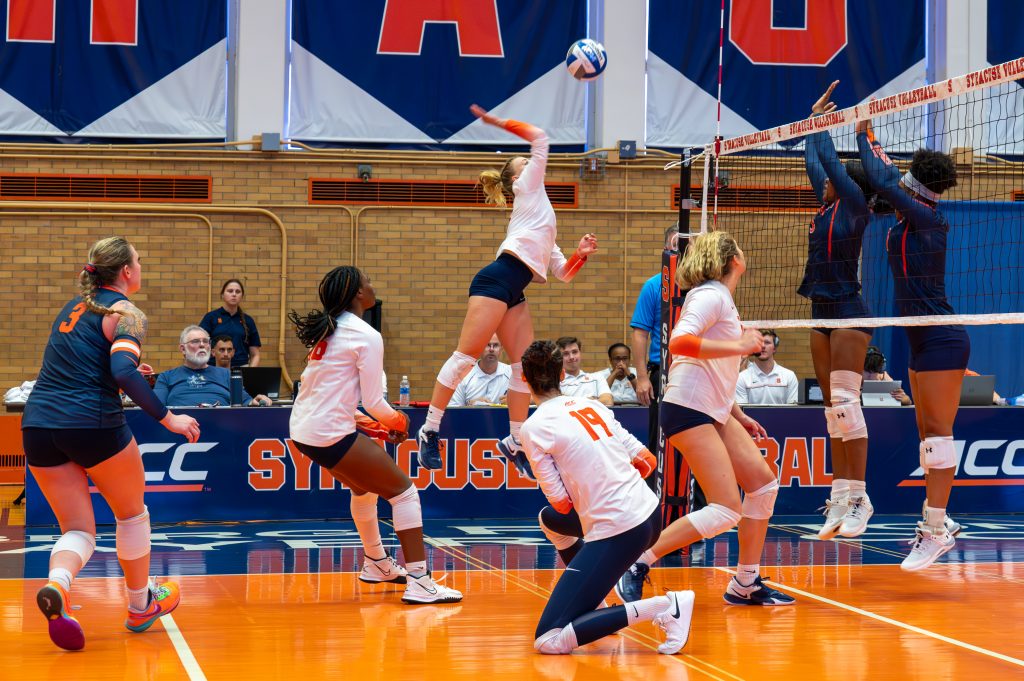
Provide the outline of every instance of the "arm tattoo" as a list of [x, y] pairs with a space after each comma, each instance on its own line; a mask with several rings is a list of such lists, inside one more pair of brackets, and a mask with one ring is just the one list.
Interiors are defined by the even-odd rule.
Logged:
[[134, 337], [141, 343], [145, 342], [148, 328], [148, 321], [145, 314], [138, 308], [128, 301], [120, 301], [111, 308], [121, 316], [116, 326], [115, 336], [128, 335]]

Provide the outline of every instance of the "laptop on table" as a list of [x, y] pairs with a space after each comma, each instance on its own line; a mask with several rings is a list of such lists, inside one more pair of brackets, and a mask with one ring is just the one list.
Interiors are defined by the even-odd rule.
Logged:
[[243, 383], [246, 392], [253, 397], [262, 394], [274, 400], [279, 399], [281, 378], [281, 367], [241, 367]]

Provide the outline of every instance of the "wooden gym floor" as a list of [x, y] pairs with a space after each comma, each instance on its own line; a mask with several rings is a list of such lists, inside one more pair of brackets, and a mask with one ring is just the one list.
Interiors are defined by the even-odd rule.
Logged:
[[154, 527], [153, 573], [179, 579], [184, 599], [179, 609], [145, 634], [131, 634], [122, 627], [126, 607], [110, 528], [102, 528], [97, 552], [74, 585], [73, 599], [88, 640], [81, 653], [62, 652], [51, 644], [33, 597], [43, 582], [54, 529], [19, 526], [19, 511], [7, 505], [2, 510], [0, 532], [0, 679], [317, 679], [335, 675], [359, 679], [453, 679], [498, 680], [681, 679], [733, 681], [752, 679], [995, 679], [1024, 677], [1024, 640], [1018, 624], [1024, 620], [1024, 520], [1016, 517], [961, 517], [967, 528], [943, 562], [916, 576], [899, 570], [914, 519], [908, 516], [876, 517], [863, 541], [821, 542], [810, 539], [818, 518], [782, 518], [772, 525], [762, 572], [799, 600], [792, 608], [727, 607], [721, 599], [735, 555], [735, 533], [721, 537], [653, 572], [653, 591], [687, 588], [698, 592], [691, 637], [682, 655], [664, 656], [654, 652], [662, 633], [648, 624], [586, 646], [569, 656], [543, 657], [532, 650], [533, 627], [560, 570], [554, 553], [532, 521], [427, 521], [433, 573], [467, 594], [461, 605], [404, 606], [396, 588], [360, 586], [355, 577], [361, 556], [354, 528], [349, 522], [251, 523]]

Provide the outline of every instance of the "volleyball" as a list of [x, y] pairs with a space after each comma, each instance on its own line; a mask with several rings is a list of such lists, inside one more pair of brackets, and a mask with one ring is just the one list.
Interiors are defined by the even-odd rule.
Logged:
[[568, 51], [566, 59], [566, 66], [570, 74], [578, 80], [592, 80], [596, 78], [605, 70], [607, 63], [607, 54], [605, 48], [599, 43], [590, 39], [582, 39], [573, 43]]

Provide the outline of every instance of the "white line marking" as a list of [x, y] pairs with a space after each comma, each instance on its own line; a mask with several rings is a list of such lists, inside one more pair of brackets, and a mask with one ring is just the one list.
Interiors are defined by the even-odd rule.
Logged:
[[205, 676], [191, 650], [171, 614], [164, 616], [159, 620], [166, 631], [188, 675], [189, 681], [207, 681]]
[[[946, 636], [850, 605], [792, 587], [787, 585], [765, 580], [765, 583], [781, 590], [786, 591], [809, 598], [888, 624], [928, 637], [1019, 666], [1024, 667], [1024, 660], [1018, 659]], [[728, 574], [736, 574], [731, 569], [716, 567], [715, 569]]]

